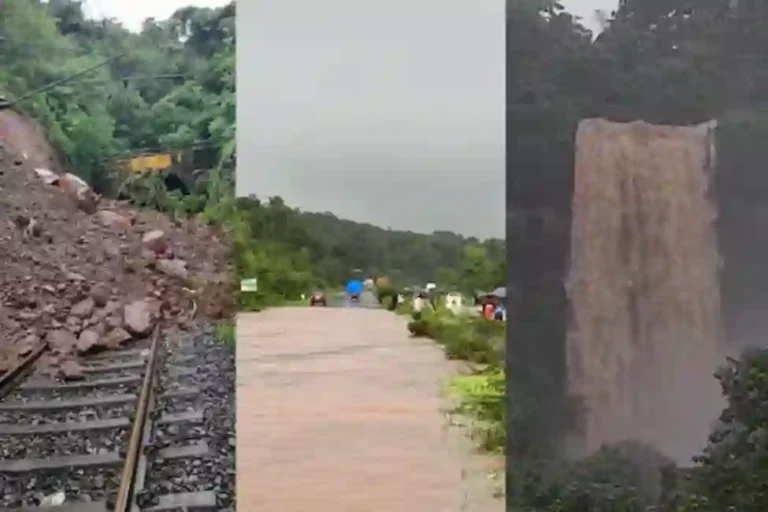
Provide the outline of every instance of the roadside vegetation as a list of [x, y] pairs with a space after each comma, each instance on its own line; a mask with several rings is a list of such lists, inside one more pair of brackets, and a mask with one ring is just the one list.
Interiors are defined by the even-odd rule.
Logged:
[[[455, 313], [439, 302], [436, 309], [425, 308], [420, 319], [409, 321], [408, 328], [414, 337], [426, 337], [432, 339], [444, 349], [447, 358], [460, 363], [459, 371], [450, 381], [447, 391], [449, 398], [456, 404], [454, 412], [466, 423], [471, 436], [483, 451], [502, 454], [506, 452], [507, 413], [505, 366], [506, 322], [486, 319], [468, 312]], [[477, 290], [489, 291], [504, 284], [506, 280], [506, 259], [503, 253], [490, 257], [482, 246], [470, 245], [464, 249], [462, 261], [455, 271], [442, 271], [443, 282], [438, 281], [440, 287], [446, 290], [463, 292], [466, 297], [472, 297]], [[411, 314], [412, 302], [409, 298], [397, 308], [401, 314]]]

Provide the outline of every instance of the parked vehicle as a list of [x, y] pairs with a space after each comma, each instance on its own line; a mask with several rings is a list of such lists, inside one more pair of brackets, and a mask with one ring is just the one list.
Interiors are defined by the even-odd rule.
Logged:
[[310, 306], [327, 306], [327, 300], [325, 294], [322, 290], [317, 290], [311, 295], [310, 300]]

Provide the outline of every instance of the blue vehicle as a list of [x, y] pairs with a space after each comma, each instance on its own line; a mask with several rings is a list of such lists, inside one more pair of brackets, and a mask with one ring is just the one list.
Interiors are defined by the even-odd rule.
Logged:
[[363, 282], [359, 280], [350, 280], [347, 284], [346, 292], [350, 300], [354, 301], [358, 301], [363, 291], [364, 287]]

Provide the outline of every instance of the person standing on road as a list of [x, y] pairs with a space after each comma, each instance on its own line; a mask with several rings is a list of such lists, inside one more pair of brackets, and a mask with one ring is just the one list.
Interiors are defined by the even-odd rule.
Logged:
[[420, 292], [414, 296], [413, 303], [413, 316], [414, 320], [420, 320], [422, 316], [423, 306], [424, 308], [424, 303], [423, 294]]
[[497, 307], [496, 308], [494, 314], [494, 319], [498, 321], [504, 321], [505, 317], [504, 306], [500, 303], [495, 306]]

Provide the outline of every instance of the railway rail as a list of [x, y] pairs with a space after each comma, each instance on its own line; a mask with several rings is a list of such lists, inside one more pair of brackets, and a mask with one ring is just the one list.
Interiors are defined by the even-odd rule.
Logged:
[[36, 372], [35, 362], [46, 350], [45, 346], [38, 347], [12, 371], [0, 377], [0, 512], [44, 510], [56, 512], [98, 512], [223, 511], [234, 510], [234, 442], [228, 454], [226, 444], [233, 434], [224, 431], [224, 447], [211, 422], [220, 421], [221, 411], [210, 411], [211, 399], [205, 385], [211, 378], [204, 371], [220, 371], [221, 362], [205, 359], [220, 356], [208, 330], [176, 337], [163, 335], [156, 329], [150, 339], [127, 350], [105, 352], [82, 360], [84, 379], [74, 382], [59, 382]]

